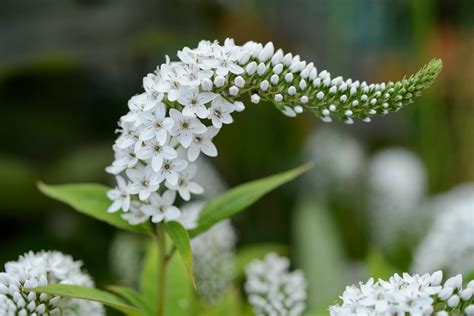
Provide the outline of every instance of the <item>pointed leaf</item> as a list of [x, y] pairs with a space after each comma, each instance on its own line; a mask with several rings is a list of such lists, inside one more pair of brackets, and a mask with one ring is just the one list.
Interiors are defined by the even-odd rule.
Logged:
[[151, 228], [147, 225], [132, 225], [123, 219], [122, 220], [120, 212], [112, 213], [106, 212], [111, 203], [106, 194], [109, 189], [108, 187], [98, 184], [71, 184], [50, 186], [40, 182], [37, 187], [46, 195], [69, 205], [78, 211], [84, 214], [122, 229], [139, 233], [150, 234]]
[[134, 289], [122, 286], [113, 285], [111, 286], [107, 286], [108, 290], [117, 294], [129, 302], [129, 303], [145, 312], [147, 316], [153, 316], [153, 312], [151, 306], [149, 306], [142, 295], [136, 291]]
[[166, 282], [165, 303], [164, 312], [165, 316], [188, 315], [194, 315], [194, 310], [190, 310], [195, 292], [190, 282], [187, 274], [187, 270], [183, 261], [180, 256], [175, 255], [168, 261], [166, 271]]
[[312, 165], [306, 164], [297, 168], [278, 174], [243, 184], [228, 191], [218, 197], [207, 204], [201, 213], [198, 222], [198, 227], [190, 231], [190, 236], [193, 237], [205, 231], [218, 222], [232, 216], [246, 208], [258, 200], [264, 195], [285, 183], [290, 181], [309, 169]]
[[166, 231], [170, 238], [173, 242], [176, 248], [182, 259], [192, 283], [195, 288], [195, 282], [193, 272], [193, 260], [192, 255], [189, 235], [185, 228], [181, 224], [177, 222], [172, 221], [166, 223], [165, 226]]
[[127, 304], [121, 299], [115, 295], [111, 293], [93, 288], [84, 287], [82, 286], [58, 284], [53, 284], [46, 286], [33, 288], [28, 290], [40, 293], [45, 293], [57, 296], [69, 297], [98, 302], [117, 310], [130, 315], [144, 315], [143, 311], [137, 308]]

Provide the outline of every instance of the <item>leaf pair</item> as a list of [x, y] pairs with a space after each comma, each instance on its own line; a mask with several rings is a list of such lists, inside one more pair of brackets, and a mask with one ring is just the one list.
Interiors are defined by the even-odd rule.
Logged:
[[[192, 256], [190, 239], [207, 230], [215, 224], [238, 213], [252, 204], [268, 192], [293, 179], [310, 168], [309, 164], [275, 175], [244, 184], [228, 191], [206, 205], [198, 220], [198, 227], [188, 232], [177, 222], [168, 222], [164, 224], [166, 232], [180, 256], [181, 262], [173, 257], [169, 263], [167, 273], [174, 274], [188, 274], [193, 285], [195, 285], [192, 267]], [[158, 248], [156, 245], [155, 250], [149, 250], [142, 274], [142, 294], [127, 288], [115, 286], [108, 288], [125, 299], [125, 300], [109, 292], [76, 286], [52, 285], [34, 289], [34, 291], [89, 300], [96, 301], [130, 315], [154, 315], [156, 307], [154, 305], [158, 296], [156, 283], [157, 273]], [[124, 230], [153, 236], [153, 228], [149, 222], [139, 225], [131, 225], [122, 218], [120, 213], [108, 213], [107, 208], [111, 204], [105, 194], [110, 188], [97, 184], [73, 184], [50, 186], [41, 183], [37, 186], [45, 194], [69, 205], [78, 211], [84, 214]], [[176, 305], [179, 300], [179, 296], [174, 297], [174, 301], [170, 299], [176, 286], [170, 283], [166, 288], [165, 298], [169, 310], [183, 314], [183, 303]], [[180, 266], [186, 268], [178, 272]], [[174, 280], [180, 278], [174, 275]]]

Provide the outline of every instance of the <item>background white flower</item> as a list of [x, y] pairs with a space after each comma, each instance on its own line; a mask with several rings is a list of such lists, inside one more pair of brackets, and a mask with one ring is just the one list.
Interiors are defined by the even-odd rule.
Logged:
[[[368, 202], [374, 243], [381, 247], [387, 247], [401, 237], [417, 236], [424, 228], [426, 214], [422, 210], [421, 205], [425, 198], [427, 177], [424, 165], [420, 158], [413, 153], [403, 148], [389, 148], [376, 153], [369, 161], [367, 180], [368, 184]], [[412, 225], [415, 220], [418, 225]]]
[[42, 251], [37, 253], [29, 252], [19, 257], [18, 261], [13, 261], [5, 263], [5, 272], [0, 273], [0, 315], [4, 316], [27, 315], [105, 315], [104, 309], [100, 303], [83, 300], [60, 297], [54, 297], [48, 294], [43, 293], [39, 294], [27, 291], [24, 289], [51, 284], [62, 284], [79, 285], [89, 287], [94, 287], [94, 283], [88, 274], [81, 270], [82, 262], [73, 260], [73, 258], [56, 251]]
[[277, 316], [290, 315], [294, 316], [301, 315], [306, 307], [306, 281], [302, 271], [297, 270], [289, 273], [290, 261], [286, 258], [280, 257], [274, 253], [268, 253], [263, 260], [253, 260], [246, 268], [246, 276], [245, 291], [247, 294], [249, 302], [253, 305], [254, 310], [257, 315], [273, 315]]
[[435, 216], [434, 221], [431, 228], [418, 247], [415, 253], [412, 269], [414, 271], [420, 273], [436, 269], [444, 269], [450, 276], [458, 273], [469, 274], [474, 272], [474, 183], [468, 183], [459, 186], [451, 190], [432, 199], [427, 204], [424, 208]]

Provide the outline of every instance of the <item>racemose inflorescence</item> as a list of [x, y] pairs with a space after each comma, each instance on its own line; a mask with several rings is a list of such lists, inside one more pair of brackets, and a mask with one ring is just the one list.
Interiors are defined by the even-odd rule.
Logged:
[[412, 76], [397, 82], [373, 84], [335, 77], [325, 70], [320, 71], [311, 63], [301, 60], [299, 55], [285, 54], [281, 49], [275, 50], [271, 42], [264, 45], [250, 41], [239, 47], [231, 39], [226, 39], [222, 46], [218, 42], [201, 41], [195, 49], [185, 48], [178, 52], [179, 61], [171, 62], [169, 58], [152, 73], [148, 74], [143, 80], [144, 92], [134, 96], [128, 101], [129, 112], [119, 119], [119, 135], [114, 145], [115, 159], [107, 169], [109, 173], [116, 175], [117, 186], [107, 194], [112, 201], [109, 212], [124, 211], [123, 218], [133, 225], [150, 220], [155, 223], [178, 218], [181, 212], [175, 205], [176, 193], [187, 202], [193, 194], [203, 193], [203, 188], [192, 179], [197, 169], [193, 163], [201, 154], [212, 157], [217, 156], [217, 149], [212, 141], [222, 126], [233, 122], [232, 114], [246, 109], [243, 100], [247, 95], [255, 105], [261, 101], [271, 102], [285, 115], [292, 117], [305, 111], [310, 111], [327, 123], [334, 118], [340, 119], [350, 124], [355, 117], [369, 123], [371, 116], [396, 111], [408, 104], [433, 82], [442, 67], [440, 60], [433, 60]]

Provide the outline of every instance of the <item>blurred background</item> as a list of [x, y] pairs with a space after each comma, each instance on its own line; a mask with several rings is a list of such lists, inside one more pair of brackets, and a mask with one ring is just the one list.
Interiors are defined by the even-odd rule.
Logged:
[[421, 98], [401, 112], [376, 118], [369, 124], [358, 122], [350, 126], [339, 123], [327, 125], [308, 114], [290, 120], [269, 105], [248, 106], [246, 111], [234, 115], [236, 124], [226, 126], [216, 140], [220, 154], [211, 164], [229, 187], [287, 169], [309, 160], [315, 161], [316, 167], [304, 177], [270, 194], [233, 220], [238, 236], [238, 247], [258, 242], [275, 242], [289, 245], [289, 253], [297, 267], [304, 268], [309, 277], [311, 286], [310, 305], [319, 307], [334, 301], [347, 283], [365, 279], [369, 275], [424, 268], [417, 258], [417, 249], [425, 244], [439, 208], [449, 209], [451, 204], [438, 202], [446, 192], [463, 191], [450, 199], [465, 199], [469, 214], [464, 220], [471, 223], [463, 237], [470, 255], [474, 254], [474, 212], [472, 184], [474, 173], [474, 2], [470, 0], [399, 0], [299, 0], [295, 1], [243, 0], [62, 0], [2, 0], [0, 12], [0, 143], [0, 265], [28, 250], [57, 249], [81, 259], [100, 285], [115, 282], [117, 277], [107, 255], [117, 242], [115, 229], [85, 217], [40, 194], [34, 185], [39, 181], [54, 184], [70, 182], [94, 182], [113, 184], [104, 169], [112, 160], [112, 146], [117, 119], [127, 111], [127, 100], [142, 89], [142, 77], [164, 61], [166, 53], [175, 60], [177, 50], [185, 46], [194, 47], [200, 39], [224, 39], [232, 36], [238, 44], [249, 40], [274, 42], [275, 46], [296, 54], [333, 74], [371, 82], [396, 80], [414, 72], [433, 57], [442, 58], [444, 66], [441, 76]]

